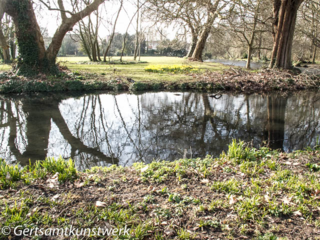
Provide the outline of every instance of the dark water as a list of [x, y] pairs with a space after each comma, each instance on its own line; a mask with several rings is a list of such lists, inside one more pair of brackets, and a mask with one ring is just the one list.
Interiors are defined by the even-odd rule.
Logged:
[[304, 92], [288, 95], [273, 94], [267, 95], [241, 95], [223, 94], [218, 100], [210, 94], [194, 93], [181, 93], [161, 92], [159, 93], [147, 93], [139, 95], [127, 94], [114, 95], [106, 93], [75, 95], [52, 94], [8, 97], [3, 95], [0, 99], [0, 156], [12, 164], [18, 162], [22, 165], [28, 164], [30, 158], [33, 161], [49, 156], [75, 159], [77, 169], [84, 169], [96, 166], [106, 166], [110, 164], [118, 164], [127, 166], [137, 161], [143, 161], [148, 163], [155, 159], [171, 160], [182, 158], [187, 148], [189, 157], [203, 157], [208, 154], [218, 156], [234, 138], [252, 142], [257, 147], [265, 141], [273, 148], [279, 148], [288, 151], [305, 148], [310, 145], [315, 145], [320, 132], [320, 93], [312, 92]]

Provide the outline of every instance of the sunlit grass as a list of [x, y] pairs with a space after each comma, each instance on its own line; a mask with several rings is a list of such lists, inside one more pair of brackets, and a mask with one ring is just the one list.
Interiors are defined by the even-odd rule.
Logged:
[[[59, 57], [57, 60], [60, 64], [68, 67], [72, 72], [95, 73], [100, 75], [104, 75], [107, 80], [112, 80], [119, 77], [126, 78], [131, 78], [137, 81], [146, 81], [159, 82], [168, 81], [191, 80], [192, 76], [182, 72], [178, 73], [165, 72], [157, 73], [146, 73], [145, 68], [151, 65], [168, 65], [183, 66], [188, 65], [195, 69], [199, 69], [200, 72], [211, 71], [221, 71], [230, 68], [219, 63], [203, 62], [191, 62], [184, 58], [172, 57], [141, 57], [141, 62], [134, 62], [132, 57], [124, 57], [123, 60], [125, 64], [120, 64], [120, 57], [113, 57], [109, 60], [115, 64], [91, 63], [88, 57]], [[7, 71], [11, 69], [11, 65], [4, 64], [0, 64], [0, 71]]]
[[[122, 64], [118, 63], [114, 64], [77, 64], [80, 62], [85, 62], [90, 60], [86, 57], [61, 57], [63, 58], [58, 58], [58, 62], [61, 62], [61, 64], [66, 65], [70, 70], [74, 71], [94, 73], [101, 74], [105, 74], [106, 78], [111, 79], [118, 77], [129, 77], [137, 81], [170, 81], [189, 80], [193, 77], [182, 73], [175, 74], [171, 73], [146, 73], [144, 69], [150, 65], [188, 65], [194, 68], [198, 68], [201, 72], [208, 71], [221, 71], [230, 67], [228, 67], [218, 63], [198, 62], [190, 62], [184, 58], [172, 57], [141, 57], [141, 63], [131, 64]], [[125, 62], [133, 62], [133, 57], [124, 57], [123, 60]], [[120, 58], [118, 57], [113, 57], [110, 61], [119, 62]]]
[[0, 72], [3, 71], [7, 71], [11, 69], [12, 68], [11, 65], [7, 64], [0, 64]]

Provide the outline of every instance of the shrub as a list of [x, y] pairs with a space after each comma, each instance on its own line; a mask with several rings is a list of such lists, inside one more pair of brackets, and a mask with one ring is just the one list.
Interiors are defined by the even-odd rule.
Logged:
[[68, 81], [66, 82], [66, 86], [69, 91], [82, 91], [84, 89], [84, 85], [81, 81], [77, 80], [73, 80], [75, 81]]
[[16, 164], [15, 166], [9, 165], [2, 159], [0, 159], [0, 189], [4, 189], [12, 186], [14, 182], [21, 180], [22, 174], [18, 166]]
[[33, 166], [29, 165], [29, 171], [33, 174], [34, 178], [41, 178], [45, 177], [46, 173], [52, 173], [50, 174], [60, 173], [59, 176], [59, 181], [74, 180], [77, 176], [77, 172], [74, 163], [71, 159], [68, 161], [63, 160], [65, 159], [60, 158], [56, 160], [56, 159], [52, 158], [48, 158], [43, 161], [37, 161]]
[[130, 90], [135, 91], [144, 91], [149, 89], [149, 85], [146, 83], [138, 82], [136, 82], [130, 86]]
[[208, 59], [212, 59], [212, 53], [206, 53], [205, 52], [204, 57]]

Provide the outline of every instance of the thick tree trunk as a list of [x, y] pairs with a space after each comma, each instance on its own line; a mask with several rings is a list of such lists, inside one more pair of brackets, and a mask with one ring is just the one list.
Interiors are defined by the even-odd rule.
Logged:
[[186, 57], [190, 58], [190, 56], [191, 58], [197, 45], [198, 38], [196, 34], [192, 34], [192, 42], [190, 46], [189, 50]]
[[288, 69], [292, 68], [292, 47], [295, 28], [297, 16], [297, 12], [303, 0], [285, 0], [281, 1], [280, 8], [279, 7], [279, 0], [274, 3], [275, 4], [274, 11], [275, 18], [274, 31], [274, 43], [272, 56], [270, 66], [271, 67], [279, 68], [284, 69]]
[[314, 46], [313, 54], [312, 63], [315, 64], [316, 62], [317, 48], [317, 46]]
[[202, 61], [202, 55], [205, 48], [206, 42], [208, 38], [212, 28], [215, 18], [215, 12], [217, 8], [219, 1], [216, 1], [215, 6], [209, 9], [210, 13], [206, 23], [198, 39], [197, 44], [194, 51], [192, 56], [192, 60], [198, 61]]
[[47, 50], [46, 50], [39, 26], [33, 8], [33, 2], [30, 0], [11, 0], [5, 2], [4, 11], [12, 17], [15, 25], [16, 35], [18, 42], [20, 56], [21, 56], [18, 62], [19, 73], [24, 74], [36, 73], [40, 72], [47, 73], [57, 72], [56, 63], [56, 58], [62, 44], [63, 39], [67, 32], [71, 30], [76, 23], [85, 17], [89, 15], [98, 8], [100, 4], [104, 2], [104, 0], [95, 0], [83, 10], [73, 14], [70, 18], [66, 17], [65, 10], [61, 8], [62, 22], [53, 37], [52, 41]]
[[5, 10], [8, 14], [12, 16], [15, 26], [16, 32], [16, 36], [18, 41], [19, 51], [21, 58], [18, 63], [19, 68], [21, 73], [33, 71], [42, 71], [48, 67], [48, 60], [46, 57], [46, 53], [43, 39], [41, 33], [39, 25], [38, 25], [31, 1], [29, 0], [12, 0], [7, 2]]
[[212, 20], [212, 23], [207, 24], [200, 35], [193, 53], [192, 55], [192, 59], [198, 61], [202, 61], [202, 55], [205, 48], [206, 42], [209, 36], [213, 22]]

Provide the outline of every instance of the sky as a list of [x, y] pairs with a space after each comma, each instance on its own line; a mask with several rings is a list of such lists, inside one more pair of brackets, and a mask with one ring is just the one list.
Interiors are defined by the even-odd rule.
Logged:
[[[103, 20], [99, 29], [99, 34], [101, 38], [106, 38], [112, 31], [113, 24], [120, 6], [120, 0], [109, 0], [99, 7], [100, 15], [102, 16]], [[40, 3], [36, 7], [36, 14], [39, 24], [41, 28], [46, 28], [50, 37], [53, 36], [57, 28], [61, 22], [60, 15], [59, 17], [60, 12], [56, 11], [51, 11], [47, 9], [47, 7]], [[136, 0], [124, 0], [123, 9], [120, 14], [116, 28], [116, 32], [125, 33], [132, 16], [136, 13], [137, 9], [136, 4]], [[142, 29], [153, 29], [150, 28], [153, 24], [144, 17], [142, 15]], [[175, 33], [171, 27], [168, 27], [166, 36], [171, 39], [175, 38]], [[136, 20], [134, 19], [129, 29], [129, 34], [134, 34], [136, 30]], [[70, 5], [70, 0], [64, 0], [65, 8], [71, 10]], [[51, 8], [56, 7], [56, 0], [50, 0]], [[156, 38], [160, 38], [155, 32], [149, 35], [151, 35]]]

